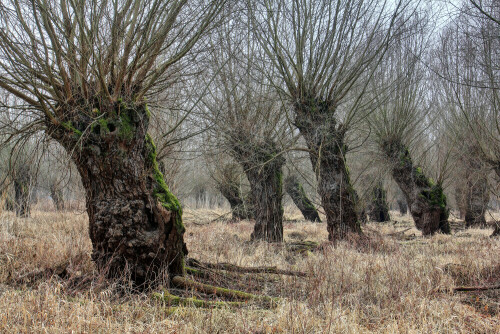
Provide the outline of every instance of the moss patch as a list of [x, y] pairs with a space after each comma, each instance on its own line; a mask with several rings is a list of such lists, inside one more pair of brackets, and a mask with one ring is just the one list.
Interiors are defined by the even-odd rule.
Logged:
[[180, 234], [185, 232], [185, 228], [182, 222], [182, 209], [179, 201], [170, 191], [158, 166], [157, 157], [157, 150], [151, 137], [148, 133], [145, 138], [145, 142], [147, 153], [146, 159], [148, 164], [153, 170], [153, 176], [156, 184], [153, 193], [155, 197], [161, 204], [161, 205], [174, 214], [175, 226]]
[[62, 122], [61, 125], [66, 129], [73, 132], [75, 136], [77, 139], [81, 137], [82, 135], [82, 131], [79, 130], [74, 127], [71, 121], [67, 122]]
[[245, 302], [232, 302], [212, 301], [208, 301], [195, 298], [187, 298], [176, 296], [171, 294], [166, 290], [161, 293], [153, 293], [152, 298], [165, 303], [172, 306], [188, 306], [202, 308], [214, 308], [237, 307], [245, 306]]

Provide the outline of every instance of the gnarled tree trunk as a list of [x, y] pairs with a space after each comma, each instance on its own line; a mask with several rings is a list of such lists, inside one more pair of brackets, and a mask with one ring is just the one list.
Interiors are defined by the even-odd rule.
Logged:
[[234, 164], [227, 164], [223, 169], [219, 180], [217, 180], [217, 187], [226, 200], [229, 202], [231, 209], [233, 219], [253, 219], [254, 217], [251, 203], [249, 199], [245, 199], [241, 193], [238, 173]]
[[345, 159], [346, 147], [345, 142], [345, 129], [341, 124], [337, 124], [335, 117], [335, 106], [331, 103], [311, 98], [307, 98], [295, 104], [295, 124], [304, 138], [309, 149], [309, 156], [318, 181], [318, 191], [327, 220], [327, 228], [330, 241], [346, 238], [348, 232], [361, 233], [360, 221], [356, 207], [357, 196], [351, 182]]
[[251, 236], [251, 240], [264, 240], [270, 242], [283, 242], [283, 208], [282, 204], [283, 188], [282, 168], [286, 160], [281, 155], [275, 143], [270, 139], [257, 142], [249, 139], [251, 135], [240, 132], [234, 135], [233, 149], [236, 159], [242, 166], [250, 184], [252, 203], [254, 207], [255, 223], [253, 232]]
[[479, 159], [475, 160], [471, 159], [468, 164], [468, 168], [466, 168], [465, 209], [465, 215], [464, 219], [467, 227], [478, 226], [486, 226], [486, 222], [485, 215], [489, 201], [488, 182], [487, 175], [484, 171], [482, 163]]
[[401, 216], [406, 215], [408, 210], [408, 207], [405, 199], [398, 199], [397, 202], [400, 213]]
[[383, 187], [382, 181], [378, 181], [372, 190], [372, 200], [370, 204], [370, 208], [369, 212], [370, 220], [377, 222], [381, 222], [390, 221], [390, 217], [389, 210], [386, 198], [386, 192]]
[[461, 183], [459, 183], [455, 188], [455, 199], [459, 214], [459, 218], [462, 219], [464, 218], [466, 211], [466, 206], [467, 206], [466, 202], [465, 189], [465, 185]]
[[20, 217], [29, 217], [30, 215], [31, 204], [30, 201], [30, 190], [31, 182], [30, 171], [28, 166], [16, 166], [13, 175], [14, 180], [15, 202], [16, 215]]
[[294, 203], [299, 209], [303, 215], [305, 219], [314, 222], [321, 222], [319, 215], [315, 207], [311, 201], [307, 196], [302, 186], [298, 181], [297, 176], [291, 175], [286, 178], [285, 183], [285, 189], [286, 191], [292, 199]]
[[136, 283], [141, 283], [156, 278], [167, 268], [169, 275], [184, 274], [184, 255], [188, 253], [183, 240], [184, 228], [182, 221], [182, 210], [179, 202], [169, 190], [158, 167], [156, 156], [156, 149], [151, 138], [147, 133], [149, 121], [149, 113], [145, 104], [137, 105], [129, 105], [119, 102], [110, 106], [104, 106], [88, 111], [94, 113], [95, 121], [84, 118], [83, 113], [50, 132], [72, 155], [86, 191], [86, 203], [89, 220], [89, 232], [93, 247], [92, 257], [100, 267], [108, 269], [108, 276], [122, 275], [127, 269]]
[[62, 191], [56, 181], [55, 183], [51, 184], [50, 187], [50, 194], [55, 206], [56, 210], [59, 211], [63, 211], [64, 209], [64, 200]]
[[440, 230], [444, 233], [450, 233], [450, 228], [448, 220], [449, 211], [446, 202], [446, 197], [440, 184], [436, 184], [424, 175], [421, 169], [414, 166], [408, 150], [399, 140], [388, 140], [382, 143], [382, 147], [391, 164], [392, 170], [392, 176], [399, 186], [405, 196], [411, 214], [415, 222], [416, 227], [425, 235], [430, 235]]

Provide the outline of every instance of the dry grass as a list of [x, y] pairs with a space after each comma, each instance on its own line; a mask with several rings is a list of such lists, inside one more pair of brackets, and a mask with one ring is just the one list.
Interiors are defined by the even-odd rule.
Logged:
[[[88, 220], [84, 214], [42, 212], [36, 211], [30, 219], [17, 219], [9, 213], [0, 214], [0, 331], [13, 333], [34, 332], [155, 333], [358, 333], [362, 332], [391, 333], [500, 333], [499, 295], [494, 293], [454, 293], [442, 291], [458, 285], [486, 285], [500, 281], [500, 240], [489, 239], [490, 230], [475, 229], [458, 232], [452, 236], [438, 235], [424, 240], [415, 229], [395, 234], [411, 226], [408, 217], [400, 218], [397, 224], [370, 224], [364, 229], [368, 238], [353, 238], [336, 246], [324, 244], [320, 251], [298, 254], [288, 251], [283, 247], [263, 243], [251, 244], [247, 242], [252, 229], [251, 221], [232, 224], [216, 219], [223, 213], [208, 210], [186, 211], [185, 218], [187, 229], [186, 236], [190, 257], [209, 262], [229, 262], [244, 266], [274, 265], [284, 269], [307, 271], [313, 275], [307, 278], [279, 277], [278, 282], [248, 284], [245, 290], [282, 297], [283, 302], [275, 310], [263, 310], [253, 306], [240, 309], [199, 309], [188, 307], [170, 309], [151, 300], [147, 293], [139, 294], [124, 293], [118, 282], [110, 283], [100, 278], [90, 260], [91, 245], [86, 232]], [[326, 225], [300, 222], [285, 222], [286, 240], [311, 240], [323, 243], [327, 238]], [[61, 263], [69, 264], [64, 280], [52, 274]], [[299, 219], [298, 213], [289, 211], [287, 218]], [[33, 278], [25, 275], [37, 270], [38, 274]]]

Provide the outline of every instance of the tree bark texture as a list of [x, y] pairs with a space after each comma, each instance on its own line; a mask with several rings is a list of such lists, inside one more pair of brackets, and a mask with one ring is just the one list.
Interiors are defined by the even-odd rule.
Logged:
[[381, 222], [390, 221], [389, 209], [386, 198], [387, 198], [386, 192], [383, 186], [382, 182], [377, 182], [372, 190], [372, 199], [370, 204], [370, 208], [369, 212], [370, 220], [376, 222]]
[[407, 214], [408, 208], [407, 204], [405, 199], [400, 198], [400, 199], [397, 200], [398, 207], [400, 212], [400, 216], [401, 214], [402, 216]]
[[62, 189], [60, 189], [57, 183], [55, 183], [50, 185], [50, 194], [52, 199], [54, 203], [54, 205], [57, 211], [63, 211], [64, 209], [64, 199]]
[[310, 159], [315, 172], [318, 183], [318, 191], [327, 221], [327, 228], [330, 241], [347, 238], [348, 232], [361, 233], [361, 226], [357, 208], [357, 196], [351, 182], [345, 158], [347, 148], [344, 142], [346, 129], [335, 119], [335, 108], [333, 104], [312, 98], [296, 102], [295, 109], [295, 124], [304, 138], [308, 147]]
[[467, 168], [465, 170], [466, 175], [465, 200], [465, 222], [467, 227], [478, 226], [486, 226], [486, 222], [485, 215], [489, 201], [489, 197], [487, 173], [484, 170], [483, 164], [479, 159], [470, 159]]
[[29, 217], [30, 215], [31, 204], [30, 201], [30, 195], [31, 177], [29, 168], [26, 166], [16, 166], [13, 177], [14, 179], [15, 206], [16, 215], [20, 217]]
[[460, 182], [455, 188], [455, 199], [457, 206], [459, 214], [459, 218], [462, 219], [465, 217], [466, 209], [467, 204], [466, 206], [465, 186], [464, 182]]
[[229, 202], [232, 213], [232, 218], [236, 220], [245, 219], [253, 219], [254, 217], [251, 203], [249, 199], [245, 199], [241, 192], [238, 172], [235, 165], [229, 164], [225, 167], [220, 178], [217, 183], [217, 187], [226, 200]]
[[307, 196], [302, 186], [295, 175], [291, 175], [286, 178], [285, 183], [285, 189], [286, 191], [292, 199], [294, 203], [299, 209], [303, 215], [305, 219], [314, 222], [321, 222], [319, 215], [314, 205], [311, 201]]
[[[99, 267], [108, 270], [108, 275], [113, 277], [129, 272], [133, 281], [140, 283], [156, 278], [167, 270], [170, 276], [180, 275], [184, 274], [184, 256], [188, 253], [183, 240], [182, 210], [179, 202], [169, 190], [158, 167], [156, 147], [147, 132], [149, 121], [149, 112], [145, 104], [136, 105], [119, 102], [115, 104], [92, 109], [92, 118], [84, 116], [82, 112], [76, 113], [73, 118], [50, 132], [71, 154], [82, 180], [86, 193], [86, 203], [89, 220], [89, 232], [93, 247], [92, 257]], [[70, 111], [64, 114], [71, 115]]]
[[282, 170], [285, 160], [280, 154], [279, 150], [274, 142], [270, 139], [260, 141], [252, 140], [249, 134], [245, 135], [241, 132], [234, 135], [233, 151], [237, 160], [242, 166], [250, 184], [252, 202], [254, 206], [255, 223], [253, 232], [251, 236], [251, 240], [264, 240], [270, 242], [283, 242], [283, 208], [282, 204], [283, 190], [283, 181]]
[[446, 202], [446, 197], [443, 192], [441, 185], [435, 183], [424, 175], [421, 169], [414, 166], [412, 159], [408, 150], [399, 140], [388, 140], [382, 143], [382, 147], [392, 166], [392, 176], [399, 186], [405, 196], [411, 214], [415, 222], [416, 227], [421, 231], [423, 235], [431, 235], [440, 230], [442, 233], [450, 233], [450, 228], [448, 220], [449, 212]]

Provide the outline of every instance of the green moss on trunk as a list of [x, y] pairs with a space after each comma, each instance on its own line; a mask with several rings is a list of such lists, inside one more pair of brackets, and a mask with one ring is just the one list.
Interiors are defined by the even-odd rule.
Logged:
[[158, 166], [157, 158], [157, 154], [156, 147], [150, 135], [146, 134], [145, 143], [147, 150], [149, 153], [147, 157], [147, 162], [151, 167], [153, 171], [153, 176], [156, 182], [156, 186], [154, 190], [154, 195], [165, 208], [169, 211], [175, 214], [175, 225], [179, 233], [184, 234], [185, 228], [182, 222], [182, 208], [178, 200], [170, 191]]

